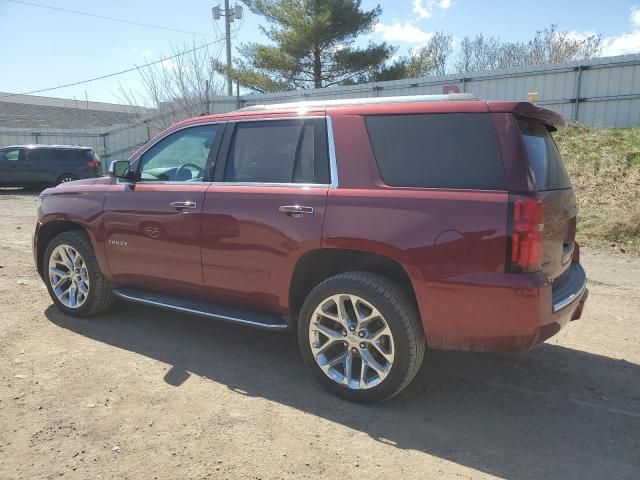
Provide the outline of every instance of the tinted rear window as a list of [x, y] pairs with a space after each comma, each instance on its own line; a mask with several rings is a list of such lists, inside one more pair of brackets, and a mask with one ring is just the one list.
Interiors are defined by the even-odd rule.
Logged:
[[450, 113], [444, 114], [391, 115], [369, 116], [365, 120], [382, 179], [387, 185], [406, 187], [478, 189], [501, 190], [506, 189], [503, 163], [495, 131], [490, 115], [483, 113]]
[[85, 162], [88, 160], [94, 160], [94, 152], [91, 150], [57, 149], [40, 149], [45, 152], [44, 157], [48, 160], [76, 161], [81, 162]]
[[522, 120], [518, 120], [524, 144], [526, 148], [532, 172], [537, 190], [546, 190], [565, 189], [571, 187], [570, 179], [564, 165], [556, 144], [544, 125], [538, 122]]

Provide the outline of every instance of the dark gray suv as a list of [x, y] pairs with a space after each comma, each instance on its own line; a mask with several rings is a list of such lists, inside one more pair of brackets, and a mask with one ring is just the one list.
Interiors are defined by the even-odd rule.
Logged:
[[10, 186], [31, 187], [56, 185], [74, 180], [99, 177], [101, 173], [99, 158], [92, 148], [77, 146], [51, 145], [29, 145], [25, 146], [8, 146], [0, 149], [0, 187]]

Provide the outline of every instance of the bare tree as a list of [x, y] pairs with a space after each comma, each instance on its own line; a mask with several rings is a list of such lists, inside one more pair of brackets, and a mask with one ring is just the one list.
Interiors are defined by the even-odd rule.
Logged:
[[552, 25], [544, 30], [537, 31], [533, 39], [523, 42], [507, 42], [495, 37], [486, 37], [482, 33], [472, 38], [467, 36], [462, 39], [459, 50], [454, 63], [454, 68], [457, 73], [492, 70], [529, 65], [558, 64], [597, 56], [601, 54], [603, 41], [600, 35], [593, 35], [578, 37], [565, 31], [558, 31], [557, 25]]
[[602, 48], [602, 36], [593, 34], [583, 37], [572, 36], [568, 31], [558, 31], [557, 25], [553, 25], [543, 31], [537, 31], [535, 36], [527, 45], [527, 50], [530, 64], [554, 64], [594, 57], [600, 55]]
[[447, 35], [442, 32], [435, 32], [426, 45], [418, 49], [418, 54], [427, 58], [431, 61], [431, 68], [428, 72], [428, 74], [440, 76], [447, 74], [447, 65], [452, 49], [452, 35]]
[[[187, 45], [179, 49], [172, 46], [169, 55], [163, 56], [164, 61], [139, 69], [142, 85], [142, 90], [127, 89], [120, 85], [119, 98], [126, 103], [132, 105], [143, 105], [145, 121], [152, 124], [156, 129], [165, 128], [181, 119], [209, 113], [211, 97], [222, 94], [224, 85], [224, 81], [218, 73], [217, 64], [222, 50], [207, 43], [198, 44], [194, 41], [191, 46]], [[155, 115], [148, 113], [155, 110]]]
[[426, 45], [410, 50], [408, 54], [397, 59], [389, 65], [385, 65], [378, 71], [373, 72], [370, 76], [365, 76], [357, 80], [359, 84], [373, 81], [393, 80], [404, 78], [414, 78], [435, 75], [444, 75], [447, 73], [448, 65], [452, 49], [452, 35], [447, 35], [443, 32], [435, 32], [431, 37]]

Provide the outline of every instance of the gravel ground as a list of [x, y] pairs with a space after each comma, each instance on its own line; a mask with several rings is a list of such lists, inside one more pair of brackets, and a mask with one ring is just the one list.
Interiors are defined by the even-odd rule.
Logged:
[[0, 479], [201, 478], [426, 478], [597, 479], [640, 478], [640, 263], [639, 257], [585, 249], [582, 260], [590, 278], [590, 297], [583, 317], [543, 345], [524, 355], [511, 355], [429, 352], [415, 381], [399, 397], [383, 405], [359, 406], [343, 402], [323, 392], [302, 366], [294, 335], [268, 333], [134, 305], [120, 304], [108, 314], [90, 320], [72, 319], [54, 308], [32, 264], [30, 241], [35, 216], [36, 194], [0, 190]]

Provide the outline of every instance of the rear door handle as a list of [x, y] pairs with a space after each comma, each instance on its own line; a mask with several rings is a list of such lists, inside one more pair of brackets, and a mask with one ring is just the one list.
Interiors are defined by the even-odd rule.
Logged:
[[286, 214], [286, 215], [295, 217], [299, 217], [304, 214], [312, 214], [314, 211], [313, 207], [304, 206], [298, 205], [285, 205], [279, 207], [279, 211]]
[[194, 209], [197, 207], [197, 203], [192, 201], [174, 201], [169, 204], [172, 208], [180, 210], [185, 209]]

